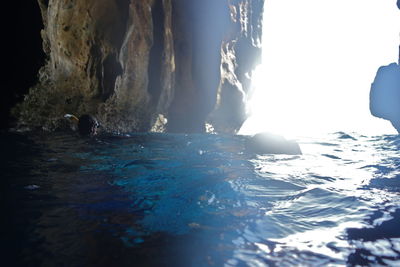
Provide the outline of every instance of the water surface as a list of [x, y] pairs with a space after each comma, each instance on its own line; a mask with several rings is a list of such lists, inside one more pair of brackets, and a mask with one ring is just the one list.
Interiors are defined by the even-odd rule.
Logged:
[[134, 134], [129, 137], [102, 137], [95, 139], [83, 139], [69, 133], [35, 134], [26, 135], [2, 134], [1, 194], [2, 212], [0, 245], [3, 259], [15, 265], [38, 266], [280, 266], [391, 265], [400, 265], [400, 155], [399, 151], [400, 139], [396, 136], [366, 136], [339, 132], [313, 139], [305, 138], [298, 139], [304, 155], [257, 155], [244, 150], [245, 137], [237, 136], [156, 134]]

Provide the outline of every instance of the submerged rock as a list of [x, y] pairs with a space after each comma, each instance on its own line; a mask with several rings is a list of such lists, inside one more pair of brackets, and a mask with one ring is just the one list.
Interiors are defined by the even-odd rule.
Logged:
[[281, 136], [265, 132], [263, 133], [259, 133], [253, 136], [246, 141], [246, 150], [253, 153], [260, 154], [279, 154], [298, 155], [302, 154], [300, 147], [296, 142], [292, 140], [288, 140]]
[[79, 133], [83, 136], [95, 136], [97, 133], [97, 128], [99, 127], [99, 123], [98, 123], [96, 118], [91, 115], [85, 114], [79, 117], [78, 125], [78, 129]]
[[370, 108], [371, 114], [379, 118], [385, 119], [390, 121], [399, 133], [400, 131], [400, 67], [397, 63], [392, 63], [391, 65], [385, 66], [380, 67], [377, 73], [374, 81], [371, 87], [370, 96]]

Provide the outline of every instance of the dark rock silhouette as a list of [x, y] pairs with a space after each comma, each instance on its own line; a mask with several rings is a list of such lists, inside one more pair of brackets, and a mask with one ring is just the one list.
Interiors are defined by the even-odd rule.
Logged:
[[[378, 70], [370, 91], [370, 110], [371, 114], [379, 118], [389, 120], [396, 130], [400, 133], [400, 62], [400, 46], [399, 48], [399, 59], [398, 63], [392, 63], [386, 66], [381, 66]], [[400, 0], [397, 0], [397, 6], [400, 10]]]
[[99, 124], [96, 118], [91, 115], [85, 114], [79, 117], [78, 125], [78, 129], [79, 133], [83, 136], [95, 136], [97, 133], [97, 129], [99, 126]]
[[371, 114], [377, 117], [385, 119], [390, 121], [399, 133], [400, 131], [400, 67], [397, 63], [393, 63], [386, 66], [380, 67], [377, 73], [374, 81], [371, 87], [370, 96], [370, 108]]
[[295, 141], [285, 139], [284, 137], [277, 135], [265, 132], [261, 133], [258, 133], [247, 140], [245, 146], [247, 151], [258, 154], [279, 154], [298, 155], [302, 154], [300, 147]]

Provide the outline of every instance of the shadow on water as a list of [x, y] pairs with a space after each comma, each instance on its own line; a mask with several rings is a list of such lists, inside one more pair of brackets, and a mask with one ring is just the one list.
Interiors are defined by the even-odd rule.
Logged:
[[[349, 240], [353, 240], [357, 247], [353, 253], [349, 255], [347, 263], [351, 265], [376, 265], [376, 264], [388, 266], [389, 265], [395, 265], [400, 259], [400, 247], [392, 240], [400, 237], [400, 229], [399, 225], [400, 219], [400, 209], [396, 209], [396, 210], [387, 214], [380, 211], [376, 211], [367, 222], [372, 228], [360, 228], [362, 229], [353, 228], [347, 229], [347, 233]], [[384, 217], [385, 221], [381, 221]]]
[[[368, 219], [364, 220], [367, 227], [361, 228], [351, 228], [347, 229], [347, 237], [356, 247], [355, 251], [349, 255], [347, 264], [354, 266], [381, 265], [386, 266], [397, 265], [400, 259], [400, 247], [398, 243], [400, 236], [400, 229], [399, 225], [400, 219], [400, 209], [393, 203], [388, 198], [380, 206], [374, 207], [375, 210]], [[377, 150], [382, 150], [385, 152], [392, 152], [393, 156], [384, 158], [379, 164], [365, 166], [365, 168], [372, 168], [374, 173], [374, 178], [370, 180], [369, 185], [364, 188], [365, 190], [378, 189], [375, 193], [385, 195], [385, 192], [400, 193], [400, 158], [398, 154], [400, 150], [400, 137], [396, 136], [385, 136], [383, 139], [386, 145], [378, 147]]]
[[[234, 151], [233, 144], [220, 142], [214, 137], [175, 135], [136, 135], [131, 138], [80, 139], [72, 135], [56, 133], [49, 135], [2, 134], [1, 194], [3, 217], [1, 221], [2, 237], [0, 244], [5, 261], [15, 265], [50, 266], [109, 266], [114, 265], [129, 266], [133, 263], [143, 266], [187, 266], [187, 262], [195, 262], [199, 266], [215, 262], [217, 258], [212, 259], [212, 253], [207, 257], [196, 258], [199, 251], [210, 250], [209, 238], [222, 233], [221, 228], [222, 222], [212, 221], [217, 218], [234, 221], [235, 216], [214, 209], [212, 205], [228, 205], [231, 189], [221, 176], [224, 171], [229, 177], [229, 164], [235, 164], [234, 160], [224, 160], [212, 146], [216, 145]], [[213, 187], [228, 199], [218, 201], [212, 191]], [[219, 258], [232, 249], [219, 249], [214, 244]], [[205, 206], [211, 206], [208, 212], [201, 211]], [[210, 232], [208, 239], [204, 233]]]

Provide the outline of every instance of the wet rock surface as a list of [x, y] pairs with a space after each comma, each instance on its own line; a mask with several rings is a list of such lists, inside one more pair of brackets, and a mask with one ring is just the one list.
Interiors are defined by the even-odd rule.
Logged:
[[30, 91], [23, 102], [14, 109], [14, 113], [19, 119], [19, 124], [50, 130], [65, 127], [64, 114], [71, 113], [78, 116], [86, 113], [95, 115], [106, 130], [116, 132], [149, 131], [161, 115], [169, 122], [162, 128], [172, 132], [205, 132], [205, 122], [211, 123], [217, 131], [233, 133], [239, 129], [245, 118], [245, 100], [250, 91], [250, 81], [251, 73], [260, 55], [263, 0], [197, 1], [173, 0], [147, 0], [141, 1], [119, 0], [87, 0], [83, 1], [63, 0], [38, 0], [42, 15], [44, 27], [42, 31], [43, 49], [47, 56], [47, 62], [39, 72], [39, 82]]
[[300, 147], [298, 143], [292, 140], [288, 140], [283, 137], [282, 136], [266, 132], [262, 132], [255, 135], [246, 140], [245, 147], [247, 152], [259, 154], [277, 154], [298, 155], [302, 154]]

